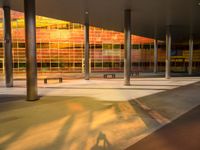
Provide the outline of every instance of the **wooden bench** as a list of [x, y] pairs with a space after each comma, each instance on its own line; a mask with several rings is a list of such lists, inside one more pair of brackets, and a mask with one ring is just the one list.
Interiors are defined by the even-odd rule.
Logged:
[[114, 73], [106, 73], [105, 75], [104, 73], [104, 78], [108, 78], [108, 76], [112, 76], [110, 77], [115, 78], [116, 77]]
[[47, 77], [45, 78], [44, 79], [44, 84], [47, 84], [47, 81], [50, 80], [57, 80], [58, 79], [60, 84], [61, 82], [62, 84], [63, 80], [61, 77]]

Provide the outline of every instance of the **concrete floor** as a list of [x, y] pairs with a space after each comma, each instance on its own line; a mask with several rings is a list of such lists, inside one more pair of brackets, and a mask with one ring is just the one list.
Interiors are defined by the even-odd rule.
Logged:
[[200, 106], [197, 106], [197, 107], [191, 110], [179, 118], [163, 127], [135, 144], [126, 149], [127, 150], [200, 150], [200, 141], [199, 143], [200, 135]]
[[[123, 79], [97, 79], [88, 81], [82, 80], [65, 80], [64, 83], [58, 84], [57, 81], [52, 81], [48, 84], [43, 84], [43, 81], [39, 81], [39, 93], [41, 97], [40, 101], [30, 102], [25, 101], [25, 81], [15, 81], [15, 88], [8, 88], [0, 87], [0, 149], [4, 150], [42, 150], [46, 149], [59, 150], [122, 150], [142, 139], [164, 125], [167, 124], [200, 104], [199, 98], [200, 94], [200, 78], [196, 77], [188, 77], [182, 78], [178, 77], [168, 80], [161, 78], [142, 78], [132, 79], [130, 87], [123, 86]], [[2, 80], [0, 84], [3, 85]]]

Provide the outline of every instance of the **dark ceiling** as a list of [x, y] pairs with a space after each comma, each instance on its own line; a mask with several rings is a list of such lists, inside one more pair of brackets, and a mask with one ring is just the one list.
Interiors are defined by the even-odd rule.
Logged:
[[[147, 37], [156, 38], [163, 40], [165, 39], [166, 28], [170, 27], [172, 35], [172, 40], [188, 40], [190, 34], [193, 34], [195, 38], [200, 38], [200, 17], [197, 15], [200, 14], [200, 7], [198, 4], [200, 0], [36, 0], [36, 11], [37, 15], [49, 17], [64, 20], [80, 23], [84, 23], [84, 12], [88, 10], [90, 17], [90, 24], [97, 27], [119, 31], [123, 31], [123, 27], [124, 9], [132, 9], [132, 34], [139, 35]], [[23, 0], [4, 0], [0, 2], [0, 7], [7, 5], [11, 7], [11, 9], [19, 11], [23, 11]]]

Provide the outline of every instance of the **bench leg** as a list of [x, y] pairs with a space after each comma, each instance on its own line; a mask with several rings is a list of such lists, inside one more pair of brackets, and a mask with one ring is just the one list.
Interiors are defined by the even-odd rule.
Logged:
[[131, 75], [132, 78], [134, 76], [132, 72]]
[[47, 79], [44, 79], [44, 84], [47, 84]]
[[63, 81], [61, 77], [59, 80], [59, 83], [63, 83], [61, 82]]

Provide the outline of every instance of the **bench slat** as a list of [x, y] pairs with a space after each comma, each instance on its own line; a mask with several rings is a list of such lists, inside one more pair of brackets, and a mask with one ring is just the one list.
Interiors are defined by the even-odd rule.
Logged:
[[115, 74], [113, 73], [106, 73], [108, 74], [104, 74], [104, 78], [108, 78], [109, 74], [112, 78], [115, 78]]
[[53, 80], [56, 79], [54, 80], [58, 79], [60, 84], [61, 82], [62, 84], [63, 79], [60, 77], [46, 77], [48, 78], [44, 78], [44, 83], [47, 84], [47, 81], [49, 80]]

